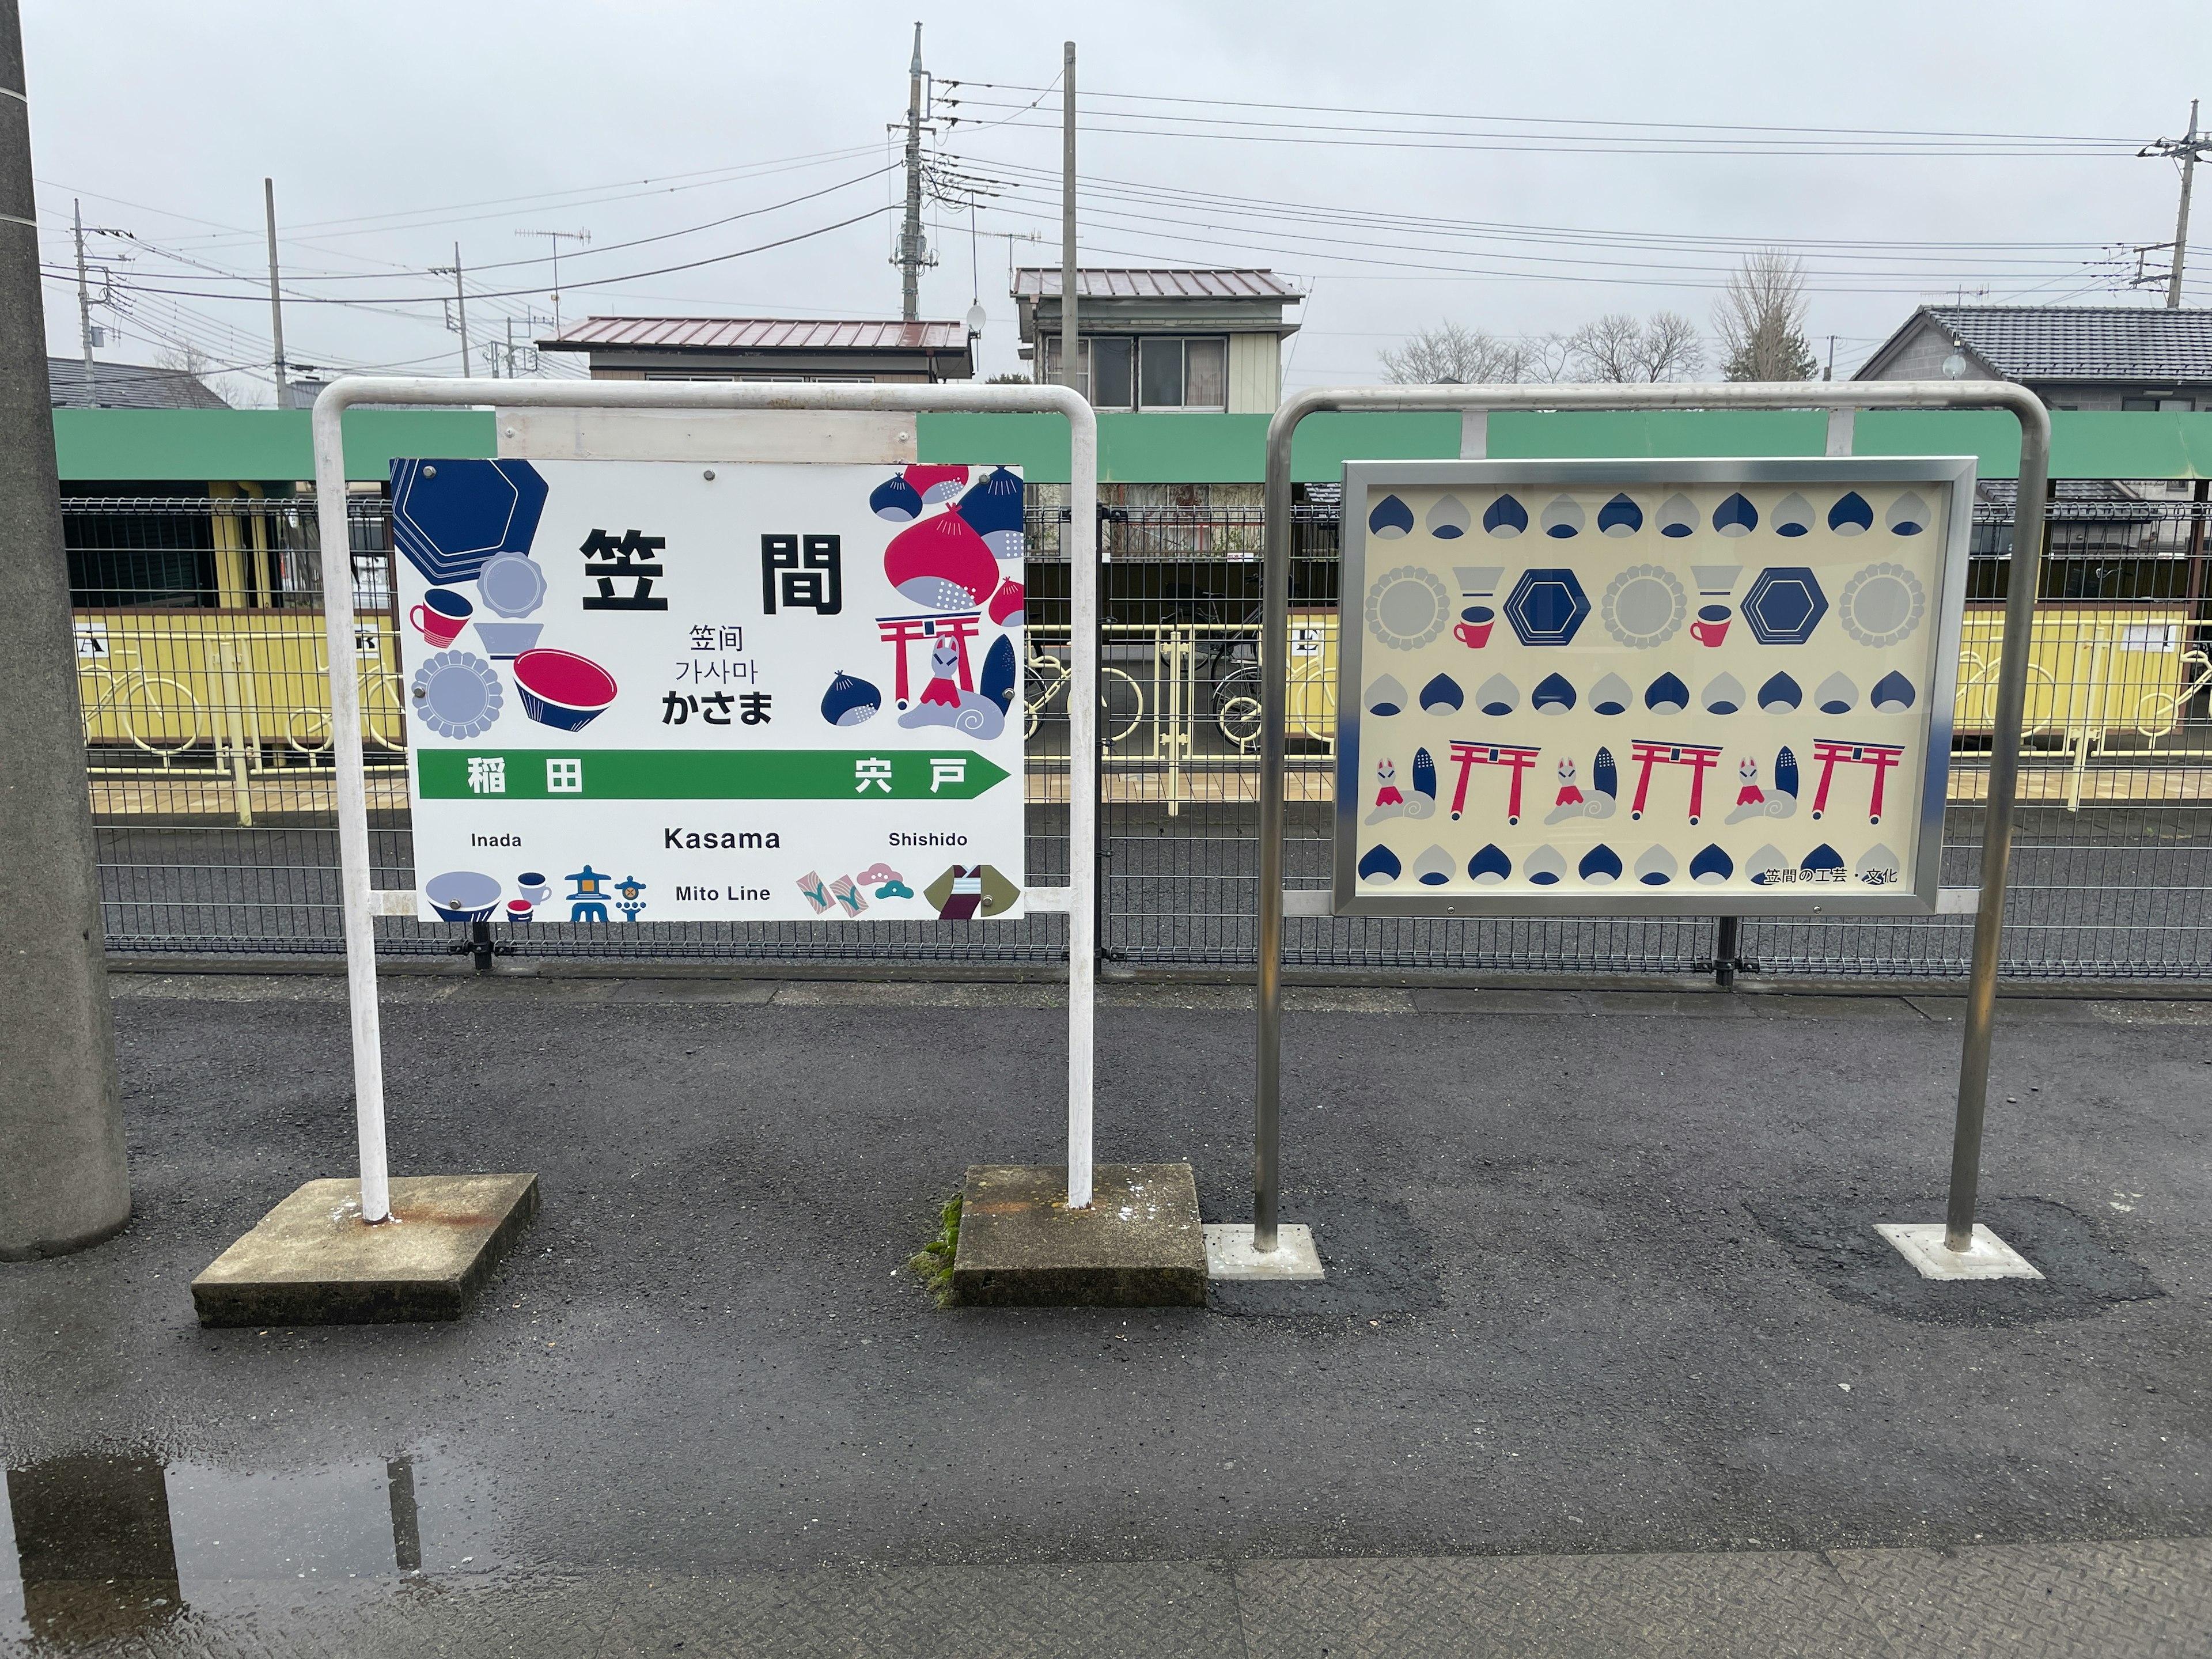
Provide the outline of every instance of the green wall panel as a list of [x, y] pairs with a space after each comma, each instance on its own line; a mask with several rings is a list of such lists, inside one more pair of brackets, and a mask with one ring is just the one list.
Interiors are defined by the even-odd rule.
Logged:
[[[116, 481], [300, 480], [313, 475], [307, 411], [61, 410], [52, 411], [61, 477], [76, 483]], [[1818, 455], [1825, 449], [1826, 415], [1818, 411], [1662, 410], [1644, 412], [1500, 411], [1490, 416], [1488, 453], [1495, 459]], [[1265, 416], [1111, 413], [1099, 416], [1102, 480], [1111, 483], [1260, 483], [1264, 474]], [[2055, 477], [2195, 479], [2212, 476], [2212, 413], [2057, 412], [2052, 416]], [[1380, 412], [1317, 414], [1300, 424], [1293, 454], [1293, 477], [1302, 482], [1333, 482], [1346, 459], [1452, 459], [1459, 453], [1460, 417], [1455, 413]], [[939, 413], [920, 416], [916, 439], [924, 461], [1016, 464], [1037, 482], [1065, 482], [1068, 465], [1067, 426], [1059, 416]], [[2017, 425], [2004, 411], [1861, 411], [1855, 424], [1855, 453], [1863, 455], [1975, 454], [1984, 477], [2016, 476]], [[493, 417], [486, 410], [364, 410], [346, 417], [348, 477], [359, 481], [382, 478], [392, 456], [489, 456], [495, 453]]]

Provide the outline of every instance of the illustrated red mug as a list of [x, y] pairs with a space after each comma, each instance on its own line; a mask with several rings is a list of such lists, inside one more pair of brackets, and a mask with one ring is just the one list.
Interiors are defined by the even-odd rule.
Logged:
[[1454, 636], [1470, 648], [1480, 648], [1486, 645], [1494, 627], [1495, 611], [1492, 607], [1473, 605], [1462, 611], [1462, 620], [1453, 627]]
[[1700, 608], [1697, 619], [1692, 623], [1691, 632], [1699, 644], [1708, 647], [1717, 647], [1723, 641], [1732, 615], [1729, 607], [1721, 605], [1709, 605]]
[[473, 612], [473, 604], [464, 596], [449, 589], [432, 588], [426, 592], [423, 602], [410, 611], [410, 622], [430, 645], [441, 649], [450, 646], [467, 623]]

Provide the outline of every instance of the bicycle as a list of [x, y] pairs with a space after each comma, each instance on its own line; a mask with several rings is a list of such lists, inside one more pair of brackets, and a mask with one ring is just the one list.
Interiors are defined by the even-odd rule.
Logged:
[[[113, 717], [125, 737], [141, 750], [168, 759], [190, 749], [199, 740], [202, 730], [202, 705], [185, 684], [173, 678], [149, 673], [133, 649], [127, 648], [134, 659], [128, 670], [118, 675], [101, 657], [84, 652], [83, 639], [105, 637], [80, 635], [80, 701], [87, 747], [94, 745], [95, 725], [103, 714]], [[140, 734], [143, 724], [165, 738], [181, 726], [183, 738], [168, 747]], [[104, 684], [106, 689], [95, 700], [88, 696], [88, 683]], [[164, 694], [173, 694], [173, 702]]]
[[[1073, 674], [1073, 664], [1033, 645], [1024, 665], [1025, 738], [1036, 736], [1042, 713], [1056, 700], [1062, 701], [1061, 717], [1065, 718], [1065, 695]], [[1103, 665], [1101, 672], [1100, 742], [1109, 745], [1124, 740], [1143, 720], [1144, 697], [1137, 681], [1121, 669]]]

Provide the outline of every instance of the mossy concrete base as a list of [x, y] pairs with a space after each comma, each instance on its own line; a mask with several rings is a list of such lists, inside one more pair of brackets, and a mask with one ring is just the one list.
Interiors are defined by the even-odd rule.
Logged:
[[1194, 1174], [1188, 1164], [1096, 1165], [1093, 1203], [1081, 1211], [1068, 1208], [1066, 1166], [973, 1165], [966, 1171], [958, 1243], [951, 1275], [951, 1300], [958, 1305], [1040, 1306], [1203, 1306], [1206, 1297], [1207, 1265]]
[[302, 1184], [193, 1280], [191, 1289], [200, 1323], [209, 1327], [391, 1322], [458, 1319], [538, 1210], [538, 1182], [534, 1173], [400, 1177], [390, 1181], [392, 1220], [372, 1226], [362, 1222], [357, 1179], [320, 1179]]

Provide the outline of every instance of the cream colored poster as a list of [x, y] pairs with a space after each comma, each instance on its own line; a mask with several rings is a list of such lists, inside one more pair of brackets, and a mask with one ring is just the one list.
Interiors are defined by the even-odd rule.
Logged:
[[1933, 908], [1973, 463], [1946, 461], [1353, 464], [1347, 467], [1339, 730], [1337, 908], [1344, 913], [1923, 911]]

